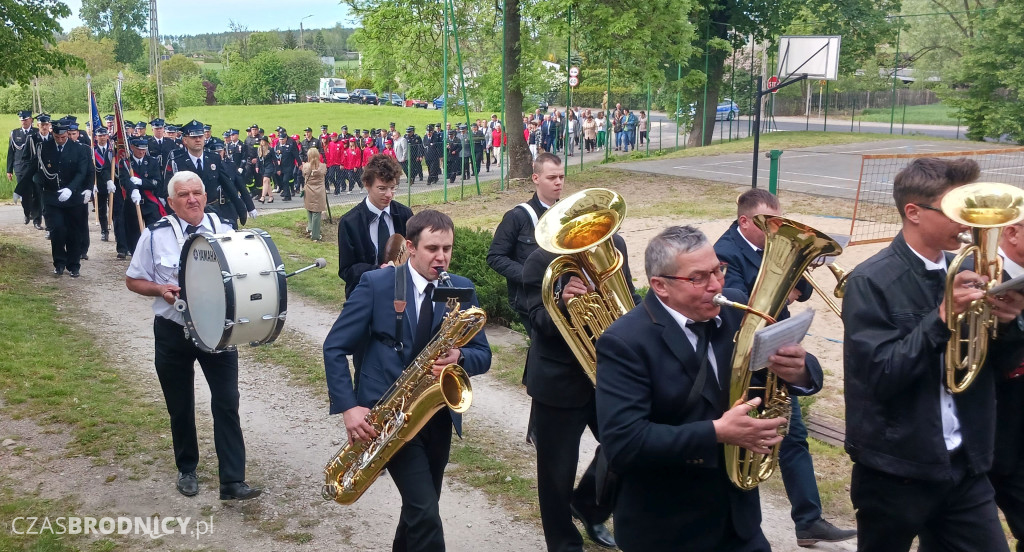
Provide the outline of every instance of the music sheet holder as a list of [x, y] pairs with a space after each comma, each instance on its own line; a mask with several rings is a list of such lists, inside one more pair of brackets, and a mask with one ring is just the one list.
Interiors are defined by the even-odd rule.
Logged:
[[455, 299], [461, 304], [467, 304], [471, 299], [474, 293], [474, 288], [438, 287], [433, 290], [432, 300], [435, 302], [446, 303], [450, 299]]

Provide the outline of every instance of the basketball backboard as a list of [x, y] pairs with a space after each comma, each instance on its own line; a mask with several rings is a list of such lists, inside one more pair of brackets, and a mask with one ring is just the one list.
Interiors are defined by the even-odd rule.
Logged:
[[823, 80], [837, 80], [841, 36], [783, 36], [779, 38], [778, 75], [784, 80], [792, 76], [807, 75], [808, 79]]

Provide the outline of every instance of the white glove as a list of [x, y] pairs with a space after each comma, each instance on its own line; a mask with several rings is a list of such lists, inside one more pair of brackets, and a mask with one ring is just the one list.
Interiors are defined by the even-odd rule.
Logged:
[[114, 193], [115, 191], [115, 186], [113, 181], [109, 179], [106, 183], [106, 188], [108, 193]]
[[13, 193], [13, 194], [12, 198], [15, 203], [18, 203], [22, 198], [23, 197], [16, 193]]
[[141, 178], [134, 176], [133, 175], [130, 179], [131, 182], [137, 186], [141, 186], [142, 182]]
[[258, 213], [256, 209], [255, 208], [247, 213], [250, 218], [256, 218], [258, 215]]
[[84, 199], [83, 203], [87, 204], [90, 203], [93, 194], [92, 190], [84, 190], [83, 193], [83, 199]]
[[71, 190], [67, 188], [62, 188], [57, 192], [59, 192], [58, 197], [58, 202], [64, 202], [68, 200], [72, 194]]
[[240, 174], [244, 173], [243, 172], [243, 167], [242, 169], [241, 167], [237, 169], [237, 172]]
[[132, 190], [131, 194], [131, 198], [133, 202], [137, 205], [141, 204], [142, 199], [141, 194], [138, 190]]

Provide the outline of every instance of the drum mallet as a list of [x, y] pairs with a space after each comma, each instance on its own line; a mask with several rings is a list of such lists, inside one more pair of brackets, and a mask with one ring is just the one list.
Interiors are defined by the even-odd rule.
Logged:
[[287, 275], [286, 273], [285, 277], [288, 278], [308, 270], [315, 268], [323, 268], [327, 266], [327, 261], [323, 258], [319, 258], [315, 260], [314, 264], [307, 266]]

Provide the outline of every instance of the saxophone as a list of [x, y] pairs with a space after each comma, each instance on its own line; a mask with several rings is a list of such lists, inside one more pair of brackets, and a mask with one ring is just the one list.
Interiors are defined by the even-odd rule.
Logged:
[[436, 378], [431, 372], [436, 360], [452, 349], [464, 346], [484, 327], [487, 317], [484, 309], [473, 307], [459, 311], [459, 302], [451, 297], [447, 303], [448, 311], [437, 334], [424, 348], [404, 371], [380, 401], [367, 414], [366, 419], [379, 435], [370, 442], [350, 442], [343, 446], [325, 466], [326, 481], [322, 489], [323, 498], [347, 505], [354, 503], [372, 484], [396, 452], [419, 432], [436, 411], [445, 406], [458, 413], [466, 412], [472, 402], [472, 391], [468, 375], [462, 367], [456, 364], [446, 366]]

